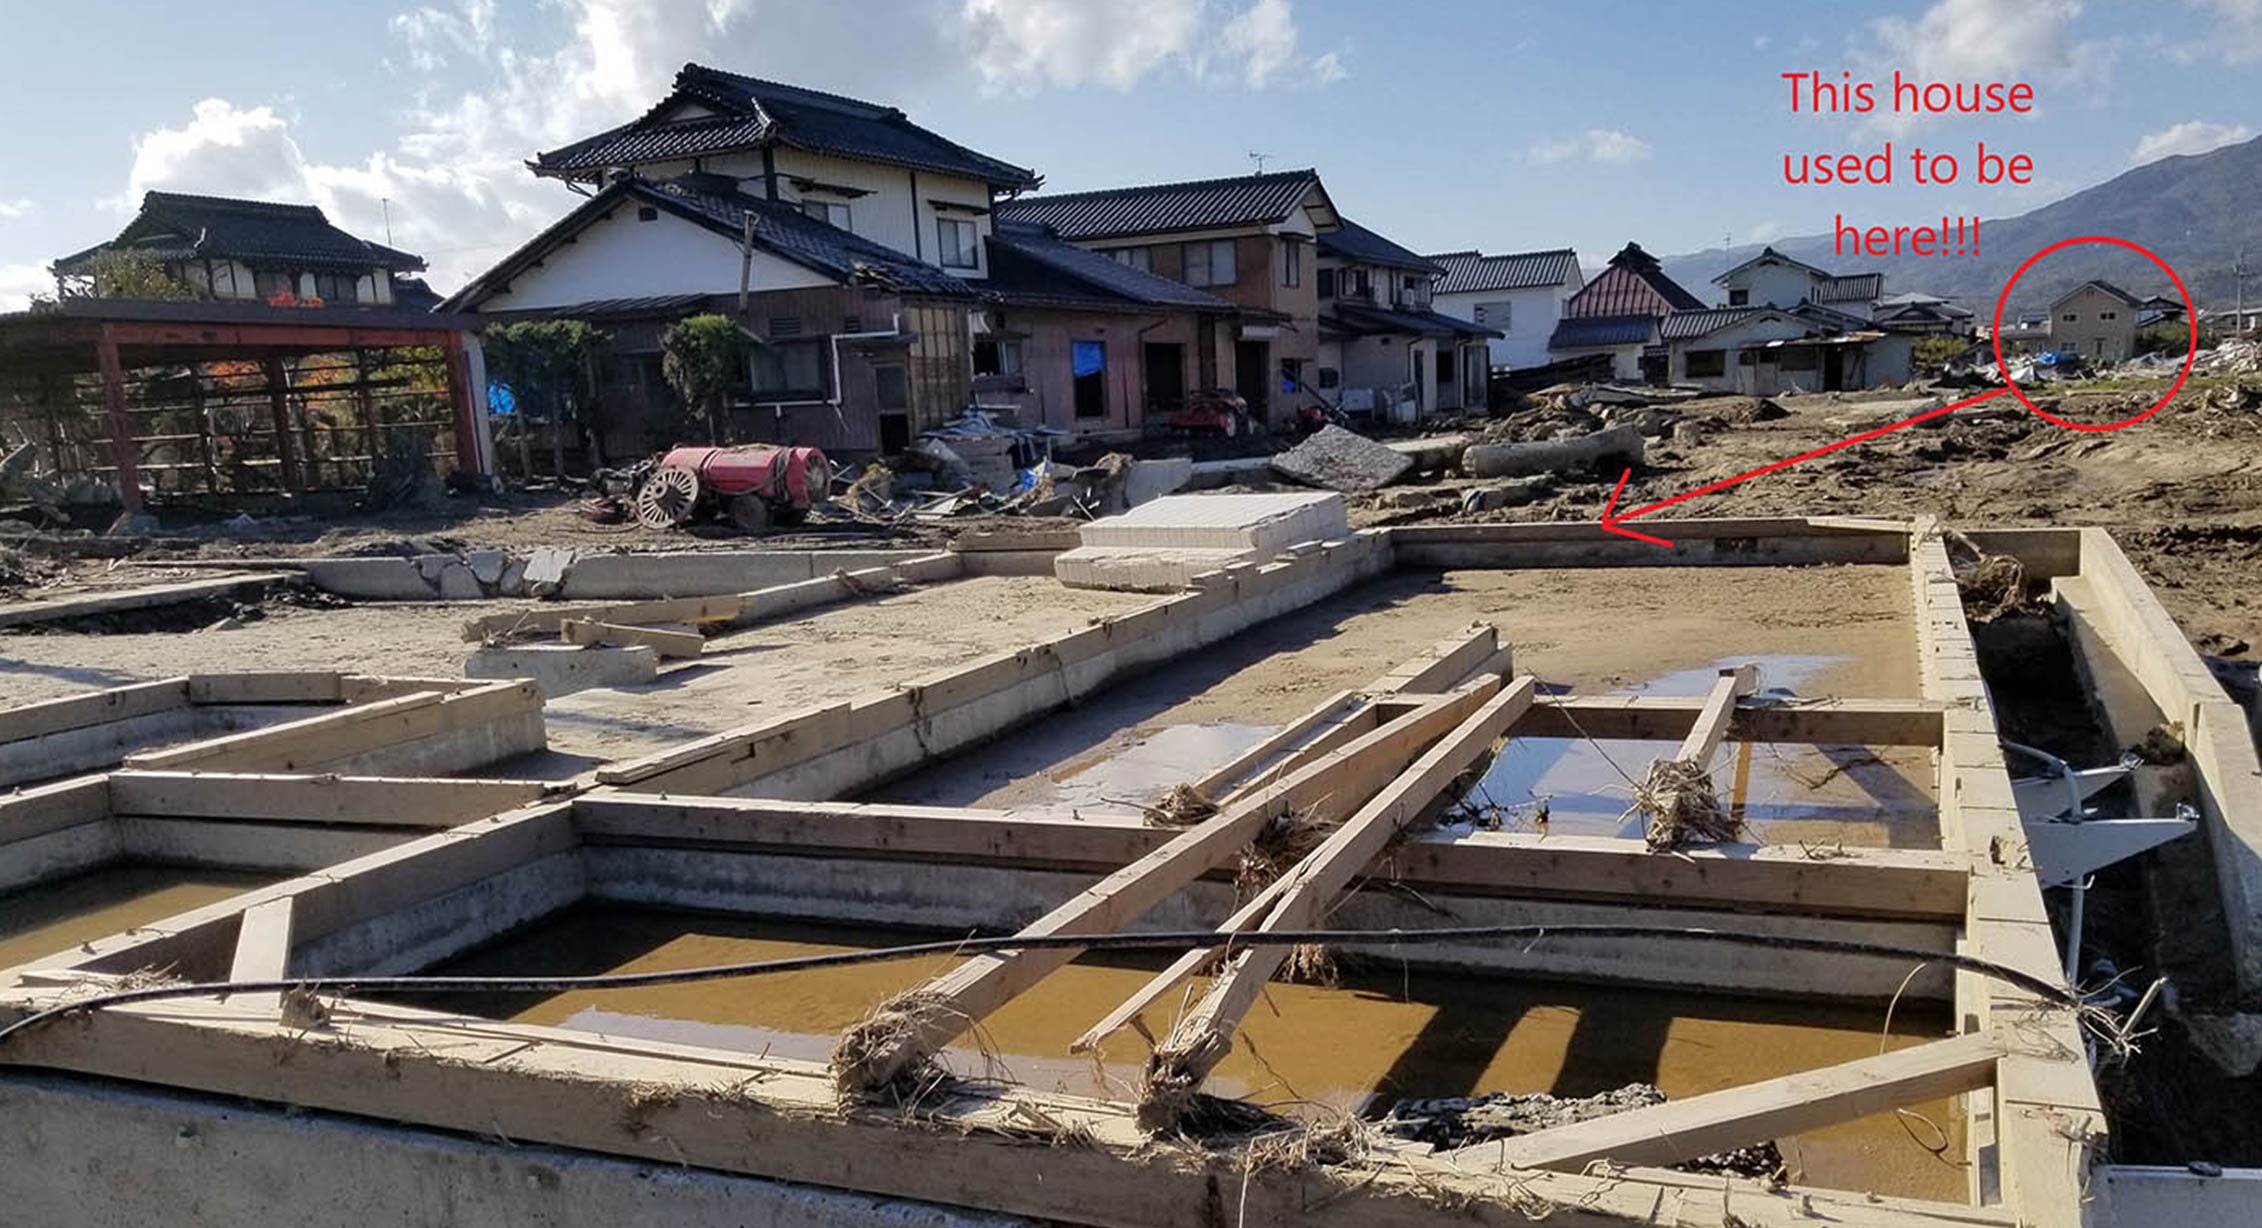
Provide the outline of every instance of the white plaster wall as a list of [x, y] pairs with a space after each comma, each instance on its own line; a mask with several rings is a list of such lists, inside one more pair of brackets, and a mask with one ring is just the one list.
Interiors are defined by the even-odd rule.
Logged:
[[[474, 312], [564, 307], [600, 299], [689, 293], [736, 294], [740, 279], [740, 251], [735, 241], [662, 209], [653, 221], [641, 221], [634, 201], [624, 201], [608, 218], [600, 218], [580, 232], [573, 243], [561, 245], [510, 280], [510, 290], [492, 294], [469, 306]], [[834, 283], [822, 274], [757, 249], [753, 258], [751, 288], [758, 291], [820, 287]]]
[[1433, 295], [1433, 310], [1453, 318], [1476, 323], [1476, 306], [1481, 303], [1509, 302], [1511, 325], [1503, 331], [1508, 335], [1487, 341], [1491, 365], [1518, 368], [1543, 365], [1554, 360], [1547, 343], [1562, 316], [1562, 306], [1578, 288], [1567, 285], [1512, 290], [1492, 290]]
[[1728, 291], [1740, 285], [1750, 290], [1749, 306], [1775, 306], [1788, 309], [1806, 298], [1813, 284], [1811, 276], [1805, 271], [1777, 264], [1766, 264], [1746, 271], [1731, 283], [1718, 287], [1717, 300], [1724, 305], [1729, 302]]
[[[1738, 363], [1738, 353], [1742, 347], [1758, 342], [1799, 338], [1807, 334], [1806, 326], [1794, 320], [1760, 319], [1740, 322], [1696, 339], [1674, 342], [1671, 347], [1668, 374], [1669, 381], [1727, 390], [1748, 390], [1741, 382], [1752, 374]], [[1692, 350], [1724, 350], [1724, 368], [1721, 376], [1698, 378], [1687, 375], [1687, 356]]]

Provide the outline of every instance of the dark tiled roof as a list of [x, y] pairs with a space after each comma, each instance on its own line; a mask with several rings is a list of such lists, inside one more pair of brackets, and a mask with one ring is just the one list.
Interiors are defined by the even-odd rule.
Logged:
[[1684, 340], [1702, 336], [1726, 325], [1740, 321], [1765, 309], [1757, 307], [1726, 307], [1674, 312], [1664, 317], [1659, 324], [1659, 338], [1665, 341]]
[[1445, 269], [1447, 274], [1435, 288], [1436, 293], [1456, 293], [1522, 289], [1575, 284], [1580, 276], [1575, 250], [1570, 248], [1543, 251], [1485, 256], [1474, 250], [1430, 255], [1427, 259]]
[[[608, 168], [712, 155], [776, 143], [813, 152], [959, 175], [1004, 187], [1027, 188], [1042, 182], [1032, 171], [966, 148], [910, 121], [901, 110], [842, 96], [687, 63], [679, 72], [669, 97], [637, 121], [537, 156], [531, 165], [541, 174], [582, 175]], [[662, 118], [680, 102], [698, 103], [716, 114], [684, 119]]]
[[1878, 272], [1827, 277], [1810, 291], [1810, 298], [1817, 302], [1873, 302], [1878, 296], [1882, 287], [1883, 275]]
[[1348, 219], [1339, 219], [1339, 229], [1318, 236], [1317, 245], [1322, 252], [1346, 261], [1381, 265], [1412, 270], [1438, 276], [1445, 272], [1444, 268], [1375, 232]]
[[408, 310], [429, 311], [437, 307], [443, 300], [443, 296], [433, 290], [424, 279], [411, 277], [394, 277], [393, 282], [394, 304]]
[[1713, 279], [1714, 283], [1724, 285], [1738, 274], [1755, 265], [1770, 262], [1780, 263], [1806, 272], [1815, 278], [1828, 279], [1833, 276], [1826, 271], [1778, 252], [1770, 246], [1764, 246], [1759, 254], [1725, 271]]
[[2142, 301], [2132, 294], [2109, 282], [2094, 279], [2077, 285], [2053, 302], [2054, 307], [2086, 289], [2095, 288], [2116, 299], [2132, 307], [2142, 306]]
[[1630, 315], [1566, 318], [1559, 322], [1548, 343], [1550, 349], [1564, 349], [1649, 343], [1660, 324], [1656, 315]]
[[1333, 318], [1321, 317], [1321, 327], [1346, 335], [1357, 336], [1384, 334], [1402, 334], [1419, 336], [1502, 337], [1503, 333], [1427, 310], [1373, 307], [1340, 302], [1332, 306]]
[[1801, 303], [1791, 309], [1790, 314], [1819, 325], [1842, 332], [1850, 332], [1870, 327], [1871, 320], [1810, 301]]
[[1277, 223], [1289, 217], [1320, 183], [1315, 170], [1304, 169], [1238, 177], [1025, 197], [998, 205], [999, 216], [1044, 225], [1071, 241]]
[[1608, 267], [1566, 302], [1564, 314], [1567, 318], [1599, 316], [1664, 315], [1673, 311], [1702, 309], [1705, 305], [1663, 273], [1660, 263], [1636, 244], [1630, 243], [1611, 259]]
[[617, 180], [458, 292], [442, 307], [460, 311], [485, 294], [489, 285], [510, 278], [596, 218], [627, 200], [654, 206], [704, 226], [735, 241], [741, 237], [746, 219], [752, 218], [754, 243], [766, 250], [844, 283], [870, 284], [901, 292], [941, 297], [971, 298], [975, 291], [961, 279], [886, 246], [808, 216], [790, 204], [744, 194], [721, 176], [692, 175], [658, 183], [630, 177]]
[[82, 272], [96, 252], [117, 246], [150, 250], [163, 259], [234, 258], [256, 265], [286, 263], [303, 267], [420, 270], [426, 266], [421, 257], [357, 238], [333, 226], [317, 206], [277, 203], [151, 191], [145, 194], [139, 215], [112, 241], [59, 259], [54, 267], [61, 272]]
[[1067, 243], [1043, 227], [1017, 222], [1000, 222], [990, 241], [990, 276], [981, 288], [1003, 300], [1117, 308], [1151, 306], [1176, 307], [1199, 311], [1231, 312], [1234, 305], [1196, 288], [1123, 264], [1109, 257]]

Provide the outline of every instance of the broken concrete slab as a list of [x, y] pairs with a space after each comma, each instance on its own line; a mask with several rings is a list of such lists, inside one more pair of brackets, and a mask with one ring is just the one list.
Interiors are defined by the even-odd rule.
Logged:
[[532, 680], [545, 696], [552, 698], [591, 688], [633, 686], [655, 681], [660, 656], [649, 646], [583, 646], [568, 644], [530, 644], [480, 648], [465, 659], [465, 677], [484, 679], [526, 678]]
[[1296, 481], [1333, 490], [1355, 493], [1370, 492], [1398, 479], [1414, 467], [1413, 458], [1332, 423], [1287, 452], [1274, 455], [1269, 464], [1274, 472]]
[[1180, 490], [1190, 482], [1194, 474], [1194, 462], [1188, 456], [1133, 461], [1124, 471], [1122, 493], [1128, 507], [1137, 507]]
[[1389, 441], [1383, 445], [1411, 459], [1414, 471], [1424, 473], [1445, 471], [1457, 466], [1463, 451], [1475, 440], [1465, 432], [1445, 435], [1407, 440]]

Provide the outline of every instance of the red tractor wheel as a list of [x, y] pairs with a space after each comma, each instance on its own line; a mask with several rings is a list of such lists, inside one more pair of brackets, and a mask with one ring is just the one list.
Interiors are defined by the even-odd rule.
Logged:
[[696, 474], [689, 469], [664, 467], [653, 471], [637, 495], [636, 508], [638, 522], [649, 529], [662, 530], [678, 527], [691, 519], [700, 495], [700, 483]]

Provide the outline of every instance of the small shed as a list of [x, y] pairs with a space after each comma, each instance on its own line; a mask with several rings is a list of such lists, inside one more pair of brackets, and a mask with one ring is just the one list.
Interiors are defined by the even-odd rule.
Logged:
[[0, 455], [31, 446], [42, 470], [60, 481], [92, 478], [111, 485], [127, 510], [158, 502], [235, 506], [324, 491], [360, 491], [404, 465], [429, 465], [438, 473], [491, 471], [485, 415], [474, 411], [484, 376], [471, 319], [393, 308], [301, 308], [250, 302], [178, 302], [75, 297], [0, 317]]

